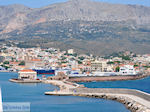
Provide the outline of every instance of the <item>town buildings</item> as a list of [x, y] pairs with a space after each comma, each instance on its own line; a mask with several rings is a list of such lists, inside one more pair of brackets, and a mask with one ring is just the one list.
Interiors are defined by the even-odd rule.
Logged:
[[[39, 47], [35, 48], [24, 48], [12, 47], [2, 46], [0, 49], [0, 64], [1, 68], [5, 68], [5, 69], [14, 71], [18, 71], [26, 69], [39, 69], [44, 68], [56, 70], [61, 69], [67, 69], [75, 71], [79, 71], [80, 73], [84, 73], [89, 74], [93, 72], [99, 71], [100, 72], [112, 72], [119, 71], [115, 69], [119, 68], [121, 73], [126, 72], [130, 72], [134, 73], [131, 71], [129, 71], [129, 68], [134, 68], [135, 71], [148, 70], [150, 67], [150, 56], [149, 54], [139, 55], [135, 55], [134, 53], [126, 52], [119, 53], [115, 53], [115, 55], [111, 55], [106, 57], [104, 56], [95, 56], [91, 54], [87, 55], [88, 54], [78, 54], [72, 49], [70, 49], [66, 51], [62, 51], [58, 49], [52, 48], [43, 49]], [[126, 67], [122, 68], [122, 65], [126, 65]], [[128, 65], [131, 65], [131, 62], [133, 67], [129, 66]], [[122, 70], [125, 69], [125, 71]]]
[[107, 62], [105, 61], [94, 60], [96, 61], [92, 61], [91, 64], [91, 70], [93, 71], [97, 71], [106, 72], [107, 70]]
[[133, 65], [124, 65], [120, 67], [120, 74], [123, 75], [136, 75], [136, 73]]

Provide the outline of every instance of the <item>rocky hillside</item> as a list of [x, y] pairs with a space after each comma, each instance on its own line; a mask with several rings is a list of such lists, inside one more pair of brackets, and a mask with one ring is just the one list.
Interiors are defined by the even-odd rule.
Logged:
[[150, 37], [149, 39], [150, 31], [150, 7], [147, 7], [135, 5], [129, 5], [111, 4], [107, 3], [97, 2], [86, 0], [70, 0], [70, 1], [62, 3], [53, 4], [45, 7], [33, 9], [22, 5], [18, 5], [0, 6], [0, 39], [19, 40], [23, 41], [18, 46], [33, 46], [52, 47], [50, 46], [60, 47], [64, 49], [71, 47], [75, 49], [80, 52], [87, 52], [99, 54], [111, 53], [112, 52], [124, 50], [131, 50], [140, 53], [150, 53]]

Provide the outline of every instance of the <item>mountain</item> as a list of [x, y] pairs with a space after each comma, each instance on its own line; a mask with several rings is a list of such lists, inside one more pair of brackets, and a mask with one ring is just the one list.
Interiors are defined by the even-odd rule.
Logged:
[[90, 52], [98, 55], [110, 53], [118, 51], [127, 50], [131, 50], [138, 53], [150, 53], [150, 37], [149, 39], [150, 31], [150, 7], [148, 7], [137, 5], [130, 5], [112, 4], [101, 2], [97, 2], [86, 0], [69, 0], [69, 1], [62, 3], [53, 4], [45, 7], [33, 9], [22, 5], [18, 5], [0, 6], [0, 39], [16, 40], [21, 41], [17, 46], [35, 46], [50, 47], [54, 46], [55, 47], [59, 47], [63, 49], [72, 48], [76, 49], [78, 52], [85, 53]]

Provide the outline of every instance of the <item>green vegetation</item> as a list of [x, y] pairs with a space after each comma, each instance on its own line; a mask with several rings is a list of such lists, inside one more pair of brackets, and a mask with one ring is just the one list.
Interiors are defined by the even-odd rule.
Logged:
[[41, 55], [37, 55], [37, 57], [43, 57]]
[[74, 53], [73, 56], [76, 57], [77, 57], [77, 53]]
[[106, 63], [108, 64], [114, 64], [114, 62], [110, 61], [108, 62]]
[[134, 67], [138, 67], [138, 65], [134, 65]]
[[82, 64], [82, 62], [80, 61], [78, 61], [78, 64]]
[[120, 67], [118, 67], [120, 66], [116, 67], [115, 72], [119, 72], [120, 71]]
[[115, 61], [114, 63], [118, 63], [118, 64], [122, 62], [118, 61]]
[[9, 67], [5, 65], [0, 65], [3, 67], [7, 70]]
[[144, 66], [142, 67], [149, 68], [150, 68], [150, 66]]
[[133, 57], [137, 57], [135, 53], [133, 56]]
[[[47, 48], [52, 47], [59, 48], [62, 50], [66, 50], [66, 48], [72, 48], [76, 49], [79, 53], [88, 53], [97, 55], [106, 54], [112, 54], [110, 55], [105, 57], [105, 59], [111, 58], [111, 56], [114, 57], [118, 57], [122, 56], [120, 51], [122, 51], [131, 48], [130, 50], [134, 52], [148, 53], [150, 48], [150, 38], [148, 38], [150, 34], [150, 30], [149, 27], [143, 26], [139, 26], [132, 22], [133, 26], [138, 26], [133, 29], [131, 24], [130, 26], [129, 23], [131, 22], [115, 22], [89, 21], [56, 21], [54, 22], [49, 22], [33, 25], [28, 25], [30, 26], [24, 28], [22, 32], [18, 35], [17, 32], [18, 31], [9, 33], [10, 38], [14, 40], [19, 40], [19, 44], [17, 46], [22, 48], [22, 47], [26, 48], [35, 47], [39, 46], [43, 48]], [[107, 44], [107, 48], [103, 46]], [[36, 32], [41, 31], [40, 34]], [[82, 28], [81, 26], [82, 23]], [[44, 33], [47, 32], [46, 34]]]
[[22, 61], [18, 64], [21, 65], [25, 65], [25, 61]]
[[62, 60], [66, 60], [67, 58], [62, 56], [61, 59]]
[[2, 63], [4, 64], [9, 64], [9, 61], [5, 61], [5, 62]]
[[86, 58], [82, 56], [77, 58], [80, 60], [84, 60]]
[[131, 60], [129, 56], [124, 56], [123, 54], [122, 59], [125, 60]]

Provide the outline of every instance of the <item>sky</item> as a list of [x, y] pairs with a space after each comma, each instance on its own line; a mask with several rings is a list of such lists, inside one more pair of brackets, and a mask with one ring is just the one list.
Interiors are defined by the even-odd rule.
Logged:
[[[68, 1], [66, 0], [0, 0], [0, 5], [4, 5], [17, 4], [22, 4], [29, 7], [34, 8], [38, 8], [49, 5], [50, 4], [62, 2]], [[149, 6], [150, 8], [150, 0], [92, 0], [95, 1], [99, 1], [112, 3], [123, 4], [135, 4]]]

